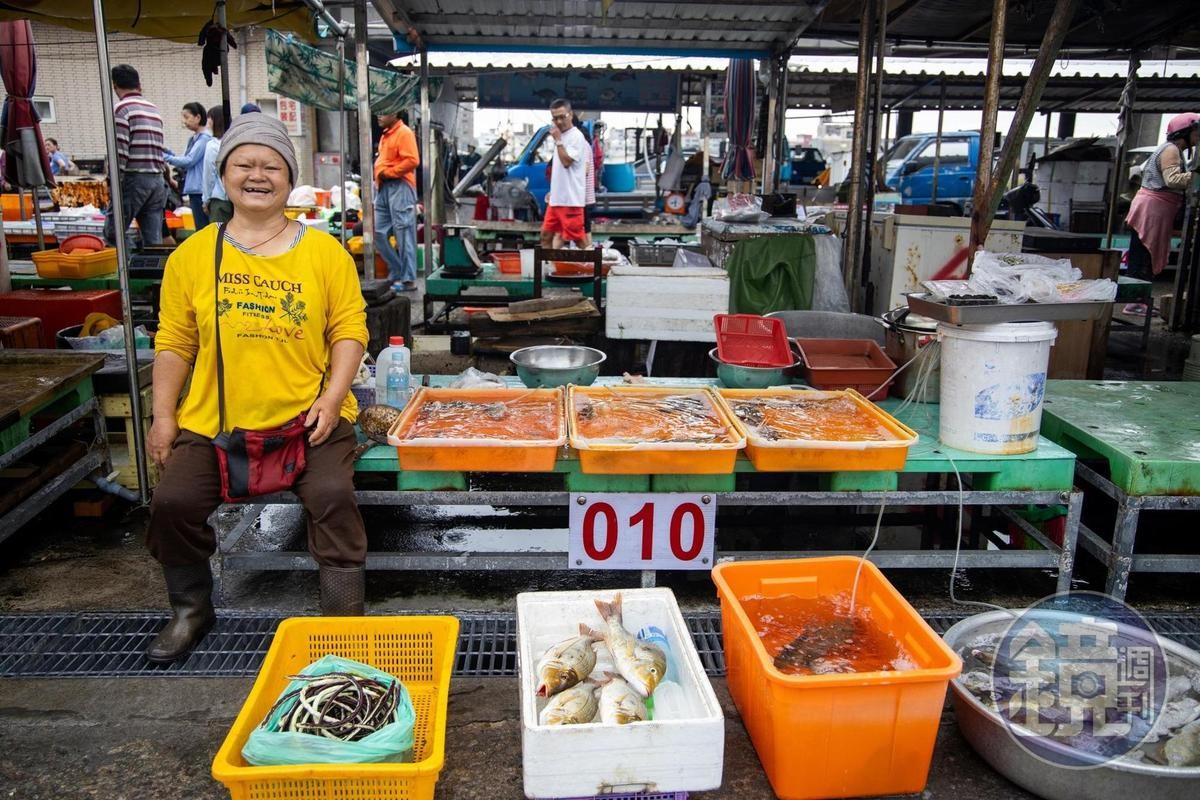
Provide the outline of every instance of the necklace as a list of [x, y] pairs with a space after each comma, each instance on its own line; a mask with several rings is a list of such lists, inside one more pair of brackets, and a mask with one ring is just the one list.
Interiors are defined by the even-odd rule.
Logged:
[[268, 238], [253, 245], [244, 245], [245, 249], [250, 250], [255, 250], [276, 238], [288, 228], [290, 221], [291, 220], [285, 219], [283, 226]]

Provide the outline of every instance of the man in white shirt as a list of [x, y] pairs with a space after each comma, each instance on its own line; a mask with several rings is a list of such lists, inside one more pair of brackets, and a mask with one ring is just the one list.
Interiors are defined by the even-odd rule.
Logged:
[[546, 201], [546, 209], [541, 236], [543, 247], [561, 248], [566, 241], [574, 241], [581, 245], [585, 242], [584, 213], [586, 186], [586, 160], [591, 157], [591, 150], [582, 132], [573, 125], [571, 105], [566, 99], [557, 99], [551, 104], [552, 124], [550, 134], [555, 143], [552, 165], [550, 189]]

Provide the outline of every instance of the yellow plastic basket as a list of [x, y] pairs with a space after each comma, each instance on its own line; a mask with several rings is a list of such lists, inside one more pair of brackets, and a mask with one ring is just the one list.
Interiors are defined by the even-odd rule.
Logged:
[[[281, 798], [295, 800], [431, 800], [444, 762], [448, 694], [460, 622], [451, 616], [392, 616], [388, 617], [308, 617], [287, 619], [279, 626], [252, 689], [213, 762], [212, 775], [229, 789], [233, 800], [261, 800]], [[416, 711], [413, 764], [382, 764], [283, 766], [248, 766], [240, 753], [254, 727], [258, 726], [287, 684], [287, 678], [328, 653], [354, 659], [392, 674], [405, 683]]]

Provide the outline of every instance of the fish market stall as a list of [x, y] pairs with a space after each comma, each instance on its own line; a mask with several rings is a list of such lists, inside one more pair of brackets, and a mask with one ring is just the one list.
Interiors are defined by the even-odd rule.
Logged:
[[[712, 391], [712, 379], [653, 379], [639, 385], [623, 385], [620, 379], [601, 377], [588, 389], [573, 387], [565, 409], [571, 447], [554, 449], [550, 471], [535, 481], [527, 466], [498, 474], [478, 470], [505, 470], [505, 460], [473, 461], [469, 451], [446, 444], [417, 469], [403, 466], [412, 445], [397, 437], [389, 444], [366, 444], [355, 468], [361, 478], [385, 479], [392, 488], [361, 489], [357, 495], [362, 506], [477, 506], [487, 515], [518, 507], [543, 519], [548, 538], [530, 551], [526, 533], [505, 530], [502, 518], [491, 549], [451, 550], [372, 550], [367, 558], [370, 570], [541, 570], [571, 568], [601, 568], [619, 558], [622, 568], [640, 571], [646, 584], [653, 585], [656, 569], [708, 569], [716, 558], [779, 558], [796, 551], [738, 550], [715, 546], [716, 514], [698, 526], [701, 547], [681, 547], [684, 559], [665, 549], [643, 558], [639, 552], [585, 553], [571, 514], [587, 512], [602, 492], [677, 505], [672, 493], [696, 494], [697, 508], [825, 508], [885, 505], [897, 512], [909, 506], [980, 509], [970, 517], [979, 521], [959, 554], [952, 549], [909, 548], [877, 551], [872, 558], [884, 568], [947, 568], [956, 560], [963, 567], [1012, 567], [1057, 569], [1056, 585], [1064, 589], [1070, 582], [1082, 495], [1072, 489], [1075, 455], [1043, 438], [1033, 451], [1017, 456], [975, 453], [938, 444], [939, 407], [888, 399], [874, 405], [852, 398], [850, 408], [878, 409], [886, 416], [883, 431], [908, 453], [902, 462], [885, 447], [832, 442], [822, 447], [800, 447], [792, 453], [756, 432], [746, 449], [745, 421]], [[291, 494], [258, 498], [225, 523], [213, 563], [221, 570], [308, 570], [314, 566], [304, 550], [258, 540], [254, 523], [267, 504], [297, 502]], [[649, 402], [638, 442], [612, 430], [592, 429], [605, 418], [607, 405], [631, 394]], [[675, 438], [663, 415], [690, 414], [693, 403], [708, 404], [725, 435], [714, 428], [712, 441], [652, 441]], [[1009, 509], [1030, 504], [1062, 505], [1066, 512], [1062, 538], [1056, 541]], [[779, 458], [811, 488], [781, 490], [767, 478]], [[1038, 549], [1014, 548], [996, 534], [995, 516], [1042, 547]], [[498, 407], [476, 415], [499, 436], [507, 410]], [[914, 476], [948, 476], [946, 489], [911, 489]], [[429, 376], [428, 398], [440, 398], [451, 377]], [[528, 394], [514, 376], [503, 379], [513, 401]], [[644, 400], [636, 400], [630, 410], [640, 415]], [[976, 542], [989, 542], [999, 548], [975, 549]], [[954, 479], [955, 470], [966, 479], [961, 489]], [[736, 404], [743, 395], [724, 391]], [[497, 393], [487, 403], [505, 403]], [[880, 453], [864, 463], [863, 453]]]

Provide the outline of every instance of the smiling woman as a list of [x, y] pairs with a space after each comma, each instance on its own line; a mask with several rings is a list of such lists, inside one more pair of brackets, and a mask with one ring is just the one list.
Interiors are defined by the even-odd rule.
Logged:
[[[282, 463], [280, 485], [297, 493], [309, 515], [309, 548], [320, 569], [321, 610], [328, 615], [363, 614], [366, 537], [352, 484], [357, 406], [349, 390], [367, 342], [364, 305], [354, 262], [336, 239], [288, 219], [283, 211], [297, 172], [296, 153], [281, 121], [260, 112], [239, 115], [223, 136], [216, 163], [234, 211], [225, 225], [211, 225], [187, 239], [170, 257], [164, 275], [154, 374], [156, 384], [155, 419], [147, 441], [148, 452], [162, 472], [152, 503], [147, 539], [152, 554], [163, 565], [173, 617], [147, 650], [149, 660], [168, 663], [186, 654], [203, 636], [214, 619], [208, 561], [217, 542], [206, 520], [223, 500], [275, 490], [233, 489], [236, 478], [248, 484], [259, 473], [249, 461], [252, 439], [266, 434], [298, 444], [294, 459]], [[239, 436], [245, 441], [244, 474], [235, 469]], [[214, 439], [220, 441], [227, 467], [219, 465]], [[191, 387], [181, 403], [177, 402], [189, 373]]]

